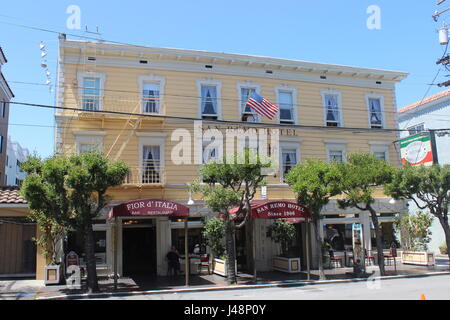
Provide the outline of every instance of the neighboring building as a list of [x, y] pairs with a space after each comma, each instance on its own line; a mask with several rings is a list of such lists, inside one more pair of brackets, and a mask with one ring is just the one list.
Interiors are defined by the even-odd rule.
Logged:
[[2, 71], [2, 67], [7, 61], [6, 57], [1, 47], [0, 48], [0, 186], [6, 184], [5, 171], [6, 164], [7, 144], [8, 130], [9, 108], [9, 102], [14, 96], [14, 95], [4, 77]]
[[[283, 173], [297, 163], [309, 158], [345, 160], [347, 152], [371, 152], [395, 165], [400, 166], [399, 154], [392, 143], [398, 139], [397, 134], [382, 129], [395, 129], [396, 100], [395, 84], [407, 77], [407, 73], [254, 56], [179, 49], [171, 49], [73, 41], [61, 37], [58, 73], [57, 107], [78, 108], [78, 110], [57, 110], [55, 115], [56, 127], [55, 138], [56, 152], [74, 154], [95, 148], [101, 150], [112, 159], [122, 159], [131, 167], [131, 173], [123, 185], [109, 190], [114, 205], [140, 199], [163, 199], [186, 205], [189, 195], [186, 185], [196, 179], [201, 161], [192, 162], [190, 158], [205, 154], [207, 159], [215, 157], [223, 151], [209, 145], [211, 139], [202, 134], [207, 128], [213, 128], [222, 133], [226, 129], [261, 128], [265, 125], [284, 126], [276, 143], [280, 146], [280, 170], [276, 175], [268, 177], [266, 200], [296, 200], [283, 178]], [[165, 256], [173, 244], [181, 253], [184, 249], [183, 222], [171, 217], [154, 217], [143, 219], [129, 217], [120, 219], [118, 238], [118, 274], [132, 275], [136, 266], [147, 268], [147, 274], [166, 275], [167, 267]], [[366, 249], [371, 250], [374, 242], [369, 213], [355, 210], [340, 210], [333, 199], [324, 211], [322, 234], [324, 238], [332, 226], [342, 238], [334, 243], [337, 250], [352, 247], [351, 229], [353, 223], [362, 223]], [[114, 259], [111, 222], [107, 219], [109, 207], [95, 223], [99, 268], [111, 273]], [[279, 247], [266, 237], [266, 228], [271, 221], [254, 220], [256, 263], [260, 271], [272, 269], [272, 257], [278, 253]], [[386, 249], [394, 238], [392, 224], [396, 215], [406, 209], [402, 201], [390, 205], [389, 199], [379, 190], [375, 207], [380, 213]], [[261, 117], [245, 106], [248, 96], [255, 91], [281, 107], [278, 118], [271, 121]], [[201, 199], [194, 198], [189, 225], [189, 250], [202, 241], [201, 218], [211, 214]], [[291, 249], [300, 257], [304, 269], [306, 258], [306, 224], [297, 224], [297, 237]], [[241, 268], [253, 260], [251, 252], [246, 252], [244, 244], [245, 231], [239, 231], [236, 238], [238, 261]], [[193, 136], [192, 145], [185, 140], [188, 147], [181, 160], [176, 157], [180, 139]], [[67, 248], [82, 253], [81, 240], [70, 234]], [[192, 119], [203, 119], [196, 129]], [[259, 191], [256, 198], [261, 200], [262, 196]]]
[[20, 186], [25, 178], [26, 174], [21, 168], [22, 163], [28, 158], [30, 154], [27, 148], [23, 148], [19, 143], [12, 140], [10, 136], [8, 138], [7, 156], [6, 167], [5, 171], [6, 177], [5, 176], [7, 186]]
[[[399, 109], [398, 112], [398, 118], [399, 128], [409, 130], [401, 133], [401, 138], [420, 133], [425, 130], [434, 129], [443, 129], [450, 128], [450, 88], [417, 102]], [[448, 131], [438, 131], [435, 136], [438, 160], [438, 164], [450, 164], [450, 130]], [[432, 233], [432, 239], [429, 245], [429, 249], [435, 253], [439, 253], [439, 246], [445, 242], [445, 236], [442, 227], [437, 219], [434, 219], [433, 224], [431, 229]], [[409, 211], [413, 213], [418, 210], [414, 202], [410, 200], [409, 207]]]

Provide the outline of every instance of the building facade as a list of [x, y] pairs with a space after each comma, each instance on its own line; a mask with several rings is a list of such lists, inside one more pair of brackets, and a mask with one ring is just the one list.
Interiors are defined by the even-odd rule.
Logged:
[[[408, 130], [401, 133], [401, 138], [404, 138], [421, 133], [425, 130], [436, 129], [444, 129], [449, 127], [450, 117], [450, 89], [448, 89], [428, 97], [422, 100], [401, 108], [398, 111], [398, 117], [399, 129]], [[450, 130], [448, 131], [437, 131], [435, 137], [438, 163], [442, 165], [446, 165], [450, 164], [450, 150], [448, 147], [450, 144]], [[439, 246], [445, 243], [445, 237], [444, 232], [438, 220], [435, 217], [431, 229], [431, 241], [429, 245], [429, 250], [439, 254]], [[410, 213], [415, 213], [418, 209], [414, 202], [410, 200], [409, 207]]]
[[[400, 165], [400, 159], [393, 142], [398, 139], [396, 133], [386, 130], [396, 128], [395, 116], [396, 110], [395, 84], [406, 77], [407, 73], [233, 54], [177, 49], [158, 48], [75, 41], [60, 38], [57, 101], [55, 143], [57, 153], [74, 154], [97, 148], [113, 159], [123, 159], [130, 167], [130, 174], [122, 186], [109, 189], [113, 206], [139, 199], [161, 199], [187, 205], [189, 198], [187, 184], [199, 178], [199, 166], [206, 161], [235, 149], [239, 142], [223, 146], [211, 135], [226, 137], [227, 129], [245, 137], [251, 128], [260, 132], [269, 132], [269, 149], [277, 145], [278, 169], [267, 177], [266, 193], [257, 192], [256, 199], [296, 201], [283, 176], [293, 165], [309, 158], [344, 161], [348, 153], [357, 152], [373, 153], [395, 165]], [[119, 274], [130, 275], [134, 263], [151, 251], [148, 270], [158, 275], [167, 275], [166, 254], [174, 244], [181, 253], [184, 247], [183, 222], [166, 216], [142, 219], [120, 219], [117, 245]], [[336, 250], [344, 250], [350, 246], [352, 223], [362, 223], [366, 249], [371, 250], [374, 237], [368, 213], [339, 209], [334, 199], [325, 209], [321, 232], [324, 239], [332, 228], [341, 238], [334, 243]], [[266, 237], [266, 229], [271, 220], [253, 220], [255, 257], [251, 257], [261, 271], [271, 270], [273, 257], [280, 249]], [[99, 269], [111, 273], [114, 257], [112, 230], [107, 207], [95, 226], [98, 246], [97, 250]], [[387, 248], [393, 238], [392, 225], [396, 215], [406, 208], [400, 201], [393, 205], [379, 189], [375, 206], [379, 210]], [[209, 211], [200, 197], [194, 194], [189, 225], [189, 250], [202, 241], [202, 218], [218, 214]], [[275, 119], [270, 120], [255, 113], [246, 106], [247, 99], [255, 91], [281, 108]], [[306, 224], [299, 224], [292, 248], [300, 257], [303, 269], [306, 261]], [[240, 232], [236, 238], [238, 259], [252, 254], [244, 250], [245, 232]], [[83, 251], [76, 236], [67, 244], [68, 249]], [[147, 243], [146, 248], [136, 248], [136, 243]], [[273, 133], [268, 129], [279, 129], [278, 134]], [[242, 266], [250, 262], [243, 259]]]
[[12, 140], [10, 136], [8, 136], [7, 156], [6, 163], [5, 174], [6, 186], [21, 186], [26, 174], [21, 168], [22, 163], [28, 158], [30, 154], [28, 149], [23, 147], [17, 142]]
[[5, 78], [3, 75], [2, 70], [3, 65], [7, 63], [6, 57], [1, 47], [0, 48], [0, 185], [5, 185], [6, 183], [5, 171], [7, 154], [8, 130], [9, 108], [9, 102], [14, 96], [14, 95]]

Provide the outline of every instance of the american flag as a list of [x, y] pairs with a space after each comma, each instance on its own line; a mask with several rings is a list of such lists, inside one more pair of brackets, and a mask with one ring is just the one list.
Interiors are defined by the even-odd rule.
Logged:
[[258, 94], [255, 91], [252, 96], [249, 99], [246, 104], [246, 106], [248, 106], [254, 110], [259, 114], [263, 115], [272, 120], [273, 118], [277, 113], [279, 109], [279, 107], [275, 105], [274, 105], [266, 99], [262, 97]]

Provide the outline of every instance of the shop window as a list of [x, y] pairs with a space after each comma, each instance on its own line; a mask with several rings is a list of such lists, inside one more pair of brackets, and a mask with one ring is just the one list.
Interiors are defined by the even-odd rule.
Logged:
[[[85, 258], [84, 237], [82, 234], [75, 232], [69, 232], [67, 238], [66, 250], [64, 251], [67, 253], [73, 251], [79, 255], [81, 264], [85, 264]], [[94, 231], [95, 247], [95, 254], [97, 266], [98, 265], [107, 263], [106, 238], [106, 231]]]

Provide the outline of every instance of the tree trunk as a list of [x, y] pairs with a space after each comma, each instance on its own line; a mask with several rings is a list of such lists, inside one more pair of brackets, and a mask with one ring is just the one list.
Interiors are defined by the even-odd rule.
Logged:
[[320, 236], [319, 230], [320, 226], [320, 221], [316, 219], [315, 218], [313, 222], [315, 229], [315, 236], [317, 245], [316, 246], [316, 253], [318, 257], [318, 261], [319, 277], [320, 280], [326, 280], [326, 278], [323, 265], [323, 259], [322, 244], [322, 240]]
[[88, 292], [92, 293], [93, 292], [97, 292], [99, 291], [97, 275], [96, 269], [95, 246], [95, 240], [91, 222], [85, 228], [84, 232], [85, 234], [85, 255], [87, 271], [87, 280]]
[[235, 246], [235, 234], [234, 221], [227, 219], [225, 222], [225, 232], [226, 242], [227, 260], [228, 258], [227, 265], [227, 280], [229, 284], [237, 284], [236, 273], [236, 260], [235, 251], [236, 253]]
[[449, 259], [449, 269], [450, 267], [450, 227], [447, 216], [441, 215], [442, 216], [438, 216], [439, 221], [444, 231], [446, 242], [447, 248], [447, 252]]
[[384, 257], [382, 239], [379, 221], [375, 211], [370, 206], [369, 210], [371, 215], [373, 226], [374, 224], [376, 238], [377, 256], [380, 273], [381, 277], [386, 275], [384, 261]]

